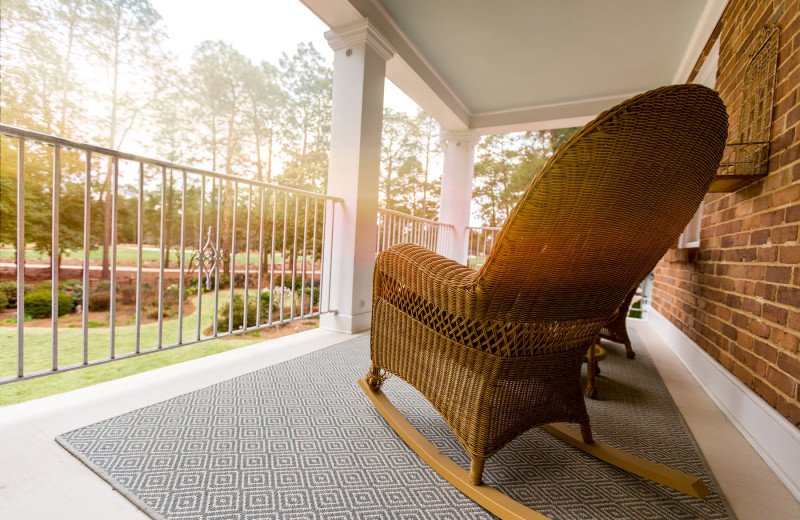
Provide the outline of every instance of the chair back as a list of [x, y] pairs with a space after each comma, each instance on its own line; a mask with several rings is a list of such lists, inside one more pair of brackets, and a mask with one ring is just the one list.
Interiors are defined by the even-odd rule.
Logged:
[[645, 277], [675, 242], [693, 216], [706, 193], [721, 160], [728, 129], [726, 108], [716, 92], [701, 85], [686, 84], [663, 87], [637, 96], [599, 115], [558, 149], [528, 185], [501, 230], [487, 260], [474, 281], [484, 296], [485, 313], [495, 319], [523, 322], [550, 320], [592, 319], [612, 315], [632, 287]]

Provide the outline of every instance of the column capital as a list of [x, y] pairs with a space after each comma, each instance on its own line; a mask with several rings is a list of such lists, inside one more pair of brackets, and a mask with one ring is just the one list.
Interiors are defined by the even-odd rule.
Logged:
[[386, 61], [393, 57], [396, 51], [386, 38], [371, 24], [368, 18], [363, 19], [334, 28], [324, 34], [331, 48], [335, 51], [356, 45], [365, 44], [380, 55]]
[[467, 146], [472, 147], [476, 146], [480, 140], [480, 135], [477, 131], [472, 129], [462, 130], [447, 130], [443, 128], [440, 128], [440, 145], [444, 150], [448, 143], [456, 143], [456, 145], [460, 147], [460, 143], [465, 143]]

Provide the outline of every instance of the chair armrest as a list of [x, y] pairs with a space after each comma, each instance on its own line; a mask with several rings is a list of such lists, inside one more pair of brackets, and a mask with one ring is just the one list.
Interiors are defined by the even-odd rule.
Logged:
[[474, 280], [477, 272], [463, 265], [420, 246], [412, 244], [399, 244], [382, 251], [376, 259], [374, 275], [373, 297], [386, 297], [386, 290], [396, 290], [396, 286], [391, 288], [387, 282], [391, 280], [404, 289], [413, 293], [428, 302], [453, 314], [464, 315], [465, 310], [474, 306], [468, 304], [473, 299], [475, 288]]

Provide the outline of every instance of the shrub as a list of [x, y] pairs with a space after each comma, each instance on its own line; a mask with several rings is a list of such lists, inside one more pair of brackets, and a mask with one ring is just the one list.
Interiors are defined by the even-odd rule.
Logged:
[[271, 295], [268, 289], [264, 291], [260, 295], [262, 314], [265, 314], [265, 310], [268, 310], [269, 308], [270, 303], [271, 299]]
[[41, 282], [34, 286], [33, 291], [52, 291], [52, 281], [48, 280]]
[[165, 308], [170, 307], [175, 307], [179, 304], [180, 300], [180, 289], [178, 285], [174, 285], [164, 289], [162, 300]]
[[[157, 303], [154, 305], [148, 305], [142, 308], [142, 311], [145, 317], [149, 319], [158, 319], [159, 315], [159, 308]], [[163, 314], [166, 316], [166, 313]]]
[[294, 283], [290, 274], [284, 278], [283, 283], [283, 287], [296, 291], [300, 291], [303, 285], [301, 277], [295, 277]]
[[136, 285], [125, 285], [121, 286], [117, 293], [119, 297], [121, 302], [125, 304], [132, 304], [136, 303], [136, 295], [137, 289]]
[[0, 292], [2, 292], [6, 298], [7, 303], [6, 306], [10, 308], [16, 307], [17, 287], [16, 282], [11, 281], [0, 283]]
[[[232, 330], [229, 326], [230, 314], [230, 300], [226, 301], [220, 308], [218, 318], [218, 330], [222, 332], [239, 329], [243, 327], [244, 305], [244, 298], [240, 295], [234, 295], [233, 302], [233, 325]], [[256, 314], [257, 310], [254, 298], [248, 298], [247, 321], [248, 327], [257, 324]], [[262, 317], [264, 312], [262, 307]]]
[[100, 281], [99, 281], [94, 289], [95, 291], [100, 292], [107, 290], [109, 290], [110, 292], [111, 285], [110, 281], [106, 280], [102, 280]]
[[0, 310], [5, 309], [8, 305], [8, 300], [5, 292], [0, 291]]
[[82, 301], [82, 282], [77, 279], [69, 279], [63, 283], [63, 289], [67, 294], [71, 296], [74, 305], [80, 304]]
[[[51, 292], [47, 290], [37, 290], [26, 295], [24, 300], [25, 308], [25, 314], [34, 318], [46, 318], [51, 317], [52, 306], [51, 301]], [[70, 296], [63, 292], [58, 292], [58, 312], [60, 316], [70, 313], [74, 308], [72, 300]]]
[[106, 290], [95, 291], [89, 292], [89, 311], [105, 311], [109, 310], [110, 306], [110, 292], [107, 288]]
[[318, 285], [313, 286], [313, 296], [312, 294], [312, 290], [310, 286], [306, 286], [305, 291], [305, 295], [304, 302], [307, 306], [309, 298], [312, 298], [312, 306], [318, 304], [320, 295], [320, 289]]

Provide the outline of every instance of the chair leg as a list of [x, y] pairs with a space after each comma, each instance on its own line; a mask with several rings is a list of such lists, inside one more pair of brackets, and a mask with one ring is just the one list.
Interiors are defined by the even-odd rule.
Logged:
[[595, 355], [595, 348], [593, 343], [589, 348], [587, 354], [587, 369], [586, 373], [587, 377], [587, 382], [585, 390], [585, 395], [593, 399], [597, 399], [598, 391], [595, 384], [597, 361]]
[[592, 435], [589, 421], [585, 421], [580, 423], [580, 429], [581, 433], [584, 443], [589, 444], [594, 443]]
[[471, 462], [469, 478], [471, 484], [477, 486], [482, 484], [482, 475], [485, 463], [485, 459], [480, 459], [472, 458]]
[[629, 359], [633, 359], [635, 357], [635, 353], [632, 348], [631, 342], [629, 339], [624, 342], [626, 349], [626, 355]]
[[387, 377], [381, 373], [381, 369], [377, 365], [371, 364], [368, 372], [365, 378], [367, 383], [369, 387], [373, 392], [377, 392], [381, 387], [386, 378]]

